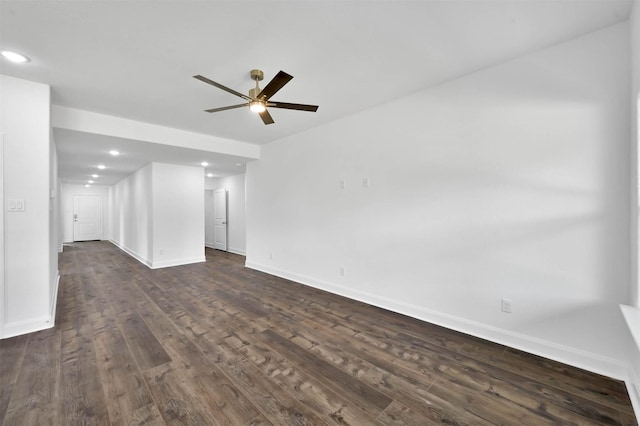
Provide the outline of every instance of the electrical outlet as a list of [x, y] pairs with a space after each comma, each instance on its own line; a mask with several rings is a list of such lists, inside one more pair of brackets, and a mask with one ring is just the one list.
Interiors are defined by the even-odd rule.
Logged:
[[345, 275], [345, 267], [341, 266], [340, 269], [340, 275], [343, 276]]
[[503, 298], [501, 302], [501, 308], [502, 312], [507, 313], [511, 313], [512, 311], [512, 300], [504, 298]]
[[346, 184], [345, 180], [340, 180], [340, 189], [344, 189], [346, 188]]
[[367, 188], [370, 186], [370, 182], [368, 177], [364, 177], [362, 180], [362, 187]]

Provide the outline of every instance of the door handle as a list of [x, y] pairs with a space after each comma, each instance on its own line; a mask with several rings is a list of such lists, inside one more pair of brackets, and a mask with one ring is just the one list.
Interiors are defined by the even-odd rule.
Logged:
[[227, 222], [222, 222], [222, 224], [227, 224]]
[[74, 222], [77, 222], [77, 216], [79, 215], [75, 214], [74, 215]]

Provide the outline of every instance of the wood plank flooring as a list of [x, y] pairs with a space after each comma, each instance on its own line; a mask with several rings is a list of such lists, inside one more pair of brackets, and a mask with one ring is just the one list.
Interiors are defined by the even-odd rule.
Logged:
[[626, 425], [637, 424], [623, 383], [274, 277], [243, 267], [244, 257], [207, 249], [207, 263], [154, 270], [148, 269], [107, 242], [87, 242], [68, 245], [60, 257], [61, 280], [55, 329], [0, 341], [0, 424], [8, 426], [57, 425], [460, 425]]

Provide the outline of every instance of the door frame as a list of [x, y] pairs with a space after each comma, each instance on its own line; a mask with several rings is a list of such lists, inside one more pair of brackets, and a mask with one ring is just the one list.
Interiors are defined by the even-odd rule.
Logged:
[[[214, 230], [214, 242], [213, 240], [214, 248], [223, 251], [228, 251], [228, 190], [225, 188], [215, 189], [213, 194], [214, 200], [213, 198]], [[216, 195], [222, 193], [223, 193], [224, 203], [225, 217], [223, 222], [225, 235], [224, 242], [224, 248], [217, 247], [217, 229], [218, 227], [216, 223], [216, 213], [218, 206]]]
[[104, 201], [103, 197], [99, 195], [79, 194], [73, 194], [72, 197], [72, 210], [71, 215], [72, 225], [71, 234], [73, 242], [80, 241], [90, 241], [88, 240], [76, 240], [76, 198], [91, 198], [100, 199], [99, 217], [100, 215], [100, 240], [104, 239]]

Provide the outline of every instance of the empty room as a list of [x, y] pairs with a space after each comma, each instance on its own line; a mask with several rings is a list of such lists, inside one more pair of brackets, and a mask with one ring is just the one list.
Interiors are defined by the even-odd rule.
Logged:
[[640, 330], [638, 125], [640, 97], [640, 3], [636, 0], [608, 0], [8, 1], [0, 2], [0, 425], [558, 425], [637, 425], [640, 414]]

